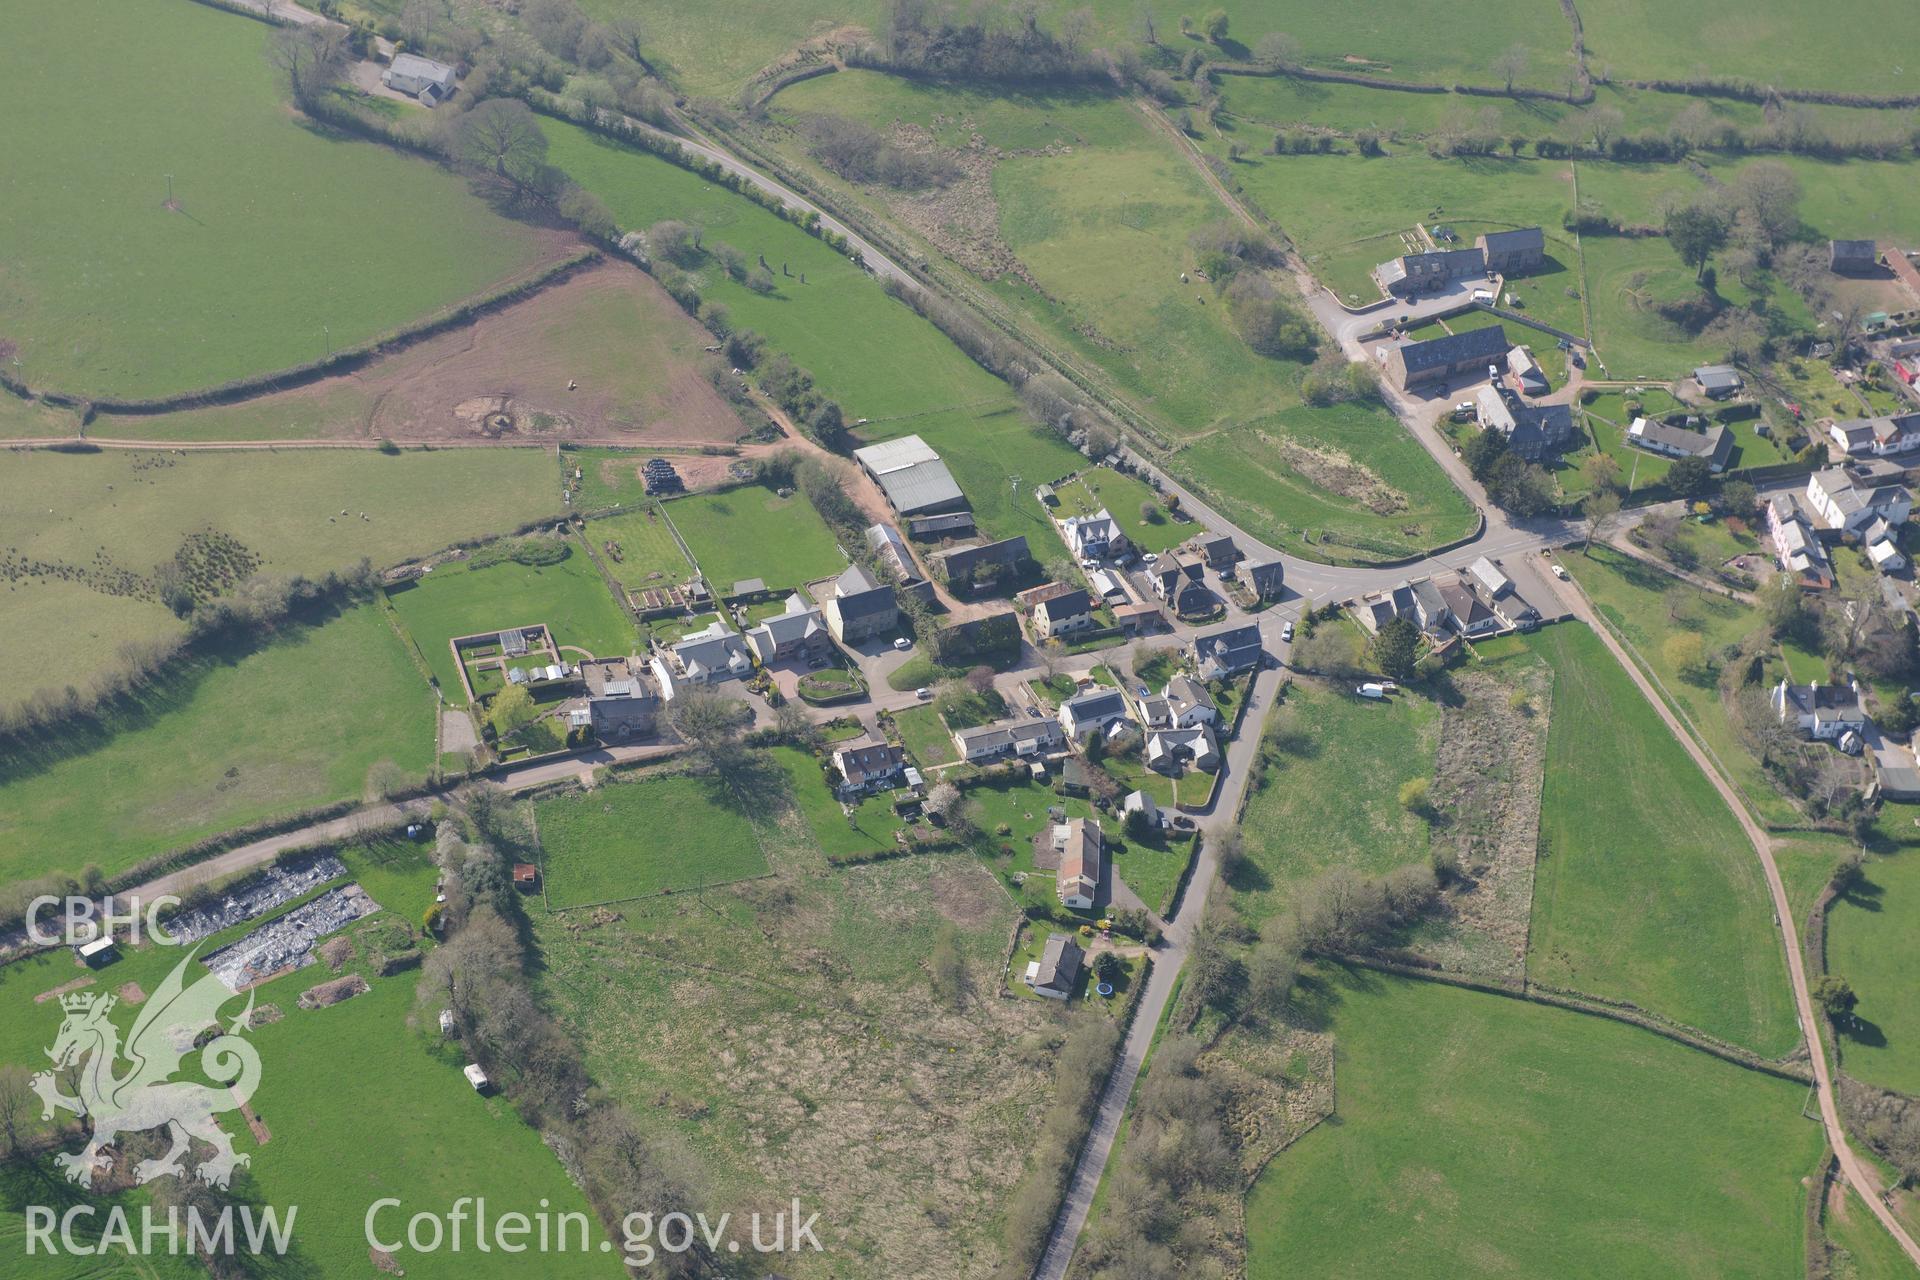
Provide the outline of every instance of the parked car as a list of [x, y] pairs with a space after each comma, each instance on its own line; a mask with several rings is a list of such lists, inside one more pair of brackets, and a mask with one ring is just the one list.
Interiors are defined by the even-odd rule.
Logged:
[[1383, 685], [1373, 682], [1367, 682], [1356, 686], [1355, 691], [1358, 696], [1376, 700], [1386, 698], [1387, 692]]
[[1557, 563], [1552, 566], [1552, 570], [1555, 576], [1563, 581], [1569, 580], [1569, 576], [1563, 565]]
[[921, 700], [929, 700], [933, 697], [933, 693], [930, 687], [922, 686], [916, 690], [916, 697]]
[[893, 647], [897, 650], [904, 651], [910, 649], [912, 642], [909, 638], [903, 636], [897, 638], [893, 643]]
[[1141, 556], [1142, 561], [1147, 564], [1151, 564], [1156, 563], [1159, 557], [1157, 553], [1151, 552], [1146, 552]]
[[1291, 643], [1294, 638], [1295, 624], [1290, 621], [1284, 624], [1281, 635], [1283, 642]]
[[1044, 713], [1041, 708], [1035, 705], [1030, 705], [1027, 709], [1028, 716], [1032, 718], [1044, 718]]

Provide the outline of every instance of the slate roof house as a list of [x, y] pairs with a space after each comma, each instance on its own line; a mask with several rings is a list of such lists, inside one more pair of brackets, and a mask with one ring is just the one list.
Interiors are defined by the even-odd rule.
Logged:
[[1258, 564], [1248, 563], [1241, 568], [1241, 576], [1259, 600], [1271, 602], [1282, 598], [1284, 583], [1284, 563], [1279, 560], [1270, 563]]
[[1222, 573], [1230, 572], [1242, 555], [1230, 535], [1204, 534], [1191, 540], [1189, 544], [1192, 551], [1208, 567]]
[[1219, 760], [1217, 740], [1210, 724], [1201, 723], [1185, 727], [1169, 727], [1149, 734], [1145, 749], [1146, 764], [1157, 771], [1170, 774], [1177, 773], [1184, 764], [1190, 762], [1193, 767], [1210, 772], [1218, 768]]
[[1384, 357], [1385, 372], [1394, 385], [1403, 390], [1451, 380], [1467, 372], [1484, 377], [1487, 367], [1500, 365], [1511, 345], [1500, 325], [1463, 331], [1431, 340], [1405, 342], [1386, 349]]
[[1097, 820], [1077, 818], [1055, 826], [1053, 839], [1059, 854], [1057, 877], [1057, 895], [1064, 906], [1076, 910], [1091, 910], [1097, 900], [1105, 853], [1102, 829]]
[[1069, 738], [1076, 740], [1091, 732], [1103, 730], [1110, 724], [1127, 719], [1128, 709], [1124, 694], [1118, 689], [1098, 687], [1086, 692], [1078, 694], [1062, 702], [1057, 713], [1059, 722]]
[[1039, 995], [1063, 1001], [1070, 998], [1077, 985], [1083, 965], [1084, 952], [1071, 935], [1063, 932], [1054, 932], [1049, 935], [1039, 959], [1029, 962], [1024, 977], [1025, 983]]
[[1628, 429], [1627, 438], [1629, 443], [1645, 450], [1675, 458], [1703, 458], [1713, 473], [1723, 472], [1730, 460], [1734, 441], [1732, 433], [1723, 425], [1713, 424], [1702, 432], [1646, 418], [1636, 418]]
[[1092, 600], [1084, 589], [1074, 588], [1066, 592], [1044, 599], [1034, 607], [1032, 614], [1034, 633], [1041, 638], [1045, 639], [1091, 628], [1094, 624]]
[[1171, 677], [1162, 691], [1162, 695], [1169, 707], [1170, 723], [1176, 727], [1185, 728], [1204, 723], [1209, 724], [1218, 722], [1218, 711], [1211, 694], [1203, 683], [1184, 673]]
[[1844, 533], [1860, 533], [1877, 520], [1885, 520], [1891, 527], [1904, 523], [1913, 508], [1913, 495], [1899, 479], [1900, 469], [1889, 464], [1853, 464], [1824, 469], [1811, 475], [1805, 496], [1819, 527]]
[[1538, 226], [1481, 234], [1476, 239], [1476, 246], [1485, 258], [1485, 270], [1504, 276], [1526, 275], [1539, 269], [1544, 259], [1545, 244], [1543, 230]]
[[1784, 679], [1772, 690], [1770, 700], [1782, 723], [1791, 723], [1816, 740], [1836, 740], [1848, 731], [1861, 732], [1868, 722], [1857, 688], [1851, 685], [1795, 685]]
[[843, 799], [875, 791], [886, 790], [900, 784], [907, 764], [907, 755], [903, 749], [887, 742], [863, 741], [839, 747], [832, 755], [832, 764], [841, 779], [838, 789]]
[[852, 565], [835, 581], [831, 595], [823, 607], [826, 623], [833, 638], [844, 644], [857, 643], [892, 631], [898, 624], [898, 603], [892, 586], [880, 583], [861, 565]]
[[595, 660], [580, 664], [588, 693], [588, 723], [595, 736], [604, 741], [621, 741], [652, 734], [662, 701], [626, 660]]
[[999, 723], [955, 731], [953, 737], [962, 759], [971, 764], [1011, 755], [1025, 757], [1065, 750], [1069, 742], [1062, 726], [1056, 719], [1026, 719]]
[[1834, 580], [1830, 561], [1825, 548], [1815, 536], [1798, 503], [1790, 493], [1782, 493], [1774, 496], [1766, 505], [1766, 518], [1778, 560], [1784, 570], [1804, 588], [1822, 590], [1830, 588]]
[[1557, 455], [1578, 443], [1571, 407], [1567, 405], [1528, 405], [1490, 385], [1481, 388], [1476, 395], [1476, 412], [1479, 423], [1484, 429], [1497, 430], [1506, 438], [1510, 451], [1527, 461], [1538, 462]]
[[797, 592], [786, 599], [784, 612], [766, 619], [746, 633], [747, 644], [763, 665], [798, 657], [818, 658], [832, 648], [828, 629], [821, 608], [810, 606]]
[[1872, 455], [1877, 456], [1906, 452], [1920, 447], [1920, 412], [1833, 422], [1829, 427], [1829, 436], [1841, 451], [1852, 456]]
[[1255, 625], [1245, 625], [1196, 636], [1191, 648], [1196, 668], [1202, 680], [1211, 680], [1258, 668], [1265, 656], [1260, 630]]

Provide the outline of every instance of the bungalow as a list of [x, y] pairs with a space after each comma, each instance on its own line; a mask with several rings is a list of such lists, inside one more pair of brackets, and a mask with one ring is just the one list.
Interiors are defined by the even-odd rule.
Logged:
[[1279, 600], [1283, 594], [1284, 582], [1284, 563], [1276, 560], [1270, 563], [1244, 565], [1241, 571], [1242, 577], [1259, 601], [1268, 602]]
[[1880, 456], [1906, 452], [1920, 447], [1920, 412], [1841, 421], [1830, 424], [1827, 432], [1840, 451], [1851, 456], [1871, 455]]
[[1210, 724], [1218, 723], [1218, 710], [1210, 693], [1204, 684], [1188, 675], [1180, 674], [1172, 677], [1164, 687], [1162, 695], [1169, 707], [1170, 724], [1184, 729], [1203, 723]]
[[1064, 1001], [1071, 997], [1077, 986], [1083, 965], [1083, 951], [1071, 935], [1063, 932], [1050, 933], [1039, 959], [1029, 962], [1023, 980], [1038, 996]]
[[1829, 251], [1829, 270], [1836, 274], [1859, 276], [1875, 274], [1878, 263], [1877, 243], [1873, 240], [1830, 240]]
[[1766, 518], [1777, 558], [1783, 570], [1804, 588], [1822, 590], [1830, 588], [1834, 580], [1831, 564], [1825, 548], [1814, 535], [1798, 503], [1789, 492], [1774, 496], [1766, 505]]
[[1210, 724], [1201, 723], [1183, 728], [1168, 728], [1153, 732], [1148, 737], [1145, 750], [1146, 764], [1158, 771], [1170, 774], [1179, 772], [1183, 764], [1190, 763], [1192, 767], [1210, 772], [1218, 769], [1219, 759], [1217, 740]]
[[979, 763], [1009, 756], [1028, 757], [1065, 750], [1069, 742], [1062, 725], [1054, 719], [1030, 719], [1004, 722], [955, 731], [953, 737], [962, 760], [968, 763]]
[[399, 53], [394, 56], [390, 64], [381, 74], [382, 84], [395, 91], [415, 97], [425, 105], [432, 107], [452, 96], [456, 86], [456, 72], [452, 66], [409, 53]]
[[1810, 477], [1806, 497], [1819, 527], [1844, 533], [1860, 533], [1879, 519], [1895, 527], [1905, 522], [1913, 507], [1912, 493], [1897, 479], [1901, 470], [1888, 464], [1827, 467]]
[[1062, 701], [1058, 711], [1058, 719], [1068, 738], [1077, 740], [1089, 733], [1105, 729], [1108, 725], [1128, 719], [1128, 710], [1124, 694], [1118, 689], [1098, 687]]
[[1538, 226], [1481, 234], [1476, 238], [1475, 246], [1484, 255], [1486, 271], [1506, 277], [1528, 274], [1539, 269], [1545, 259], [1544, 231]]
[[1094, 627], [1093, 603], [1087, 591], [1077, 587], [1043, 600], [1035, 606], [1032, 616], [1034, 634], [1043, 640]]
[[587, 723], [596, 737], [604, 741], [622, 741], [651, 734], [654, 730], [662, 700], [649, 686], [643, 677], [626, 660], [594, 660], [580, 664], [588, 692]]
[[1444, 383], [1463, 374], [1485, 375], [1487, 369], [1498, 364], [1511, 346], [1501, 326], [1496, 325], [1464, 331], [1426, 341], [1404, 342], [1384, 349], [1383, 360], [1387, 377], [1399, 390], [1410, 390], [1431, 383]]
[[1730, 459], [1734, 438], [1725, 426], [1715, 424], [1704, 431], [1696, 431], [1655, 420], [1635, 418], [1626, 435], [1629, 443], [1648, 451], [1676, 458], [1700, 458], [1705, 460], [1713, 473], [1723, 472]]
[[763, 665], [796, 658], [814, 659], [822, 656], [831, 649], [830, 635], [821, 609], [808, 605], [802, 596], [796, 593], [787, 597], [784, 613], [765, 619], [760, 625], [746, 632], [746, 639], [755, 656]]
[[863, 741], [842, 746], [833, 752], [831, 762], [841, 781], [836, 789], [843, 799], [889, 789], [900, 785], [908, 760], [905, 750], [884, 741]]
[[1192, 652], [1196, 669], [1204, 681], [1256, 669], [1265, 657], [1260, 629], [1253, 625], [1243, 625], [1197, 636], [1192, 642]]
[[1406, 255], [1382, 264], [1375, 269], [1375, 276], [1384, 293], [1404, 300], [1426, 292], [1438, 292], [1464, 277], [1482, 275], [1487, 271], [1487, 256], [1480, 247], [1450, 250], [1439, 250]]
[[1697, 367], [1693, 372], [1693, 378], [1702, 393], [1712, 399], [1727, 399], [1743, 389], [1745, 383], [1735, 368], [1727, 365]]
[[822, 609], [828, 628], [834, 639], [844, 644], [858, 643], [893, 631], [898, 624], [899, 614], [898, 602], [892, 586], [880, 583], [861, 565], [851, 565], [834, 583], [831, 595]]
[[1057, 894], [1062, 905], [1074, 910], [1091, 910], [1097, 901], [1105, 854], [1102, 828], [1096, 819], [1076, 818], [1054, 827], [1053, 842], [1059, 853], [1057, 877]]
[[743, 676], [751, 672], [752, 662], [746, 642], [716, 619], [708, 627], [685, 638], [653, 657], [650, 664], [664, 700], [672, 701], [682, 685], [714, 683]]
[[1770, 700], [1782, 723], [1791, 723], [1816, 740], [1834, 740], [1849, 732], [1862, 732], [1869, 721], [1860, 700], [1858, 689], [1853, 685], [1795, 685], [1784, 679], [1772, 691]]
[[1068, 547], [1076, 558], [1096, 560], [1119, 554], [1126, 549], [1127, 541], [1119, 526], [1107, 509], [1103, 508], [1094, 514], [1070, 517], [1060, 523], [1060, 528]]

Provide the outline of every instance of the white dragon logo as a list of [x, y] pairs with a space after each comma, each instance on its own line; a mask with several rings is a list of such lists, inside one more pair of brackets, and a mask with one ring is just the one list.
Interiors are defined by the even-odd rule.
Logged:
[[[52, 1119], [56, 1107], [93, 1118], [92, 1139], [79, 1154], [61, 1153], [56, 1160], [69, 1180], [88, 1189], [117, 1135], [166, 1127], [173, 1145], [162, 1157], [141, 1161], [133, 1171], [138, 1184], [185, 1171], [182, 1159], [194, 1137], [215, 1148], [215, 1155], [194, 1170], [206, 1183], [226, 1188], [235, 1169], [249, 1164], [249, 1157], [235, 1152], [230, 1137], [214, 1122], [215, 1113], [243, 1106], [258, 1087], [261, 1071], [257, 1049], [238, 1035], [246, 1029], [254, 1004], [250, 993], [246, 1007], [224, 1032], [218, 1032], [220, 1007], [237, 996], [219, 977], [210, 975], [188, 988], [182, 975], [194, 956], [189, 952], [142, 1007], [122, 1048], [120, 1033], [108, 1017], [118, 998], [104, 993], [75, 993], [60, 998], [65, 1017], [49, 1054], [55, 1070], [36, 1073], [31, 1084], [44, 1103], [43, 1119]], [[201, 1069], [210, 1080], [232, 1080], [228, 1088], [172, 1079], [200, 1033], [211, 1026], [218, 1034], [199, 1049]], [[62, 1093], [54, 1072], [74, 1068], [78, 1097]], [[116, 1074], [124, 1057], [126, 1071]]]

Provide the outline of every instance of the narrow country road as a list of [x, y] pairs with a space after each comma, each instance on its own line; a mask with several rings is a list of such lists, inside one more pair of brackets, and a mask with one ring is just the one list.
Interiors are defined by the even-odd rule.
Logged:
[[1034, 1280], [1063, 1280], [1113, 1148], [1132, 1093], [1189, 950], [1194, 931], [1203, 916], [1216, 869], [1213, 839], [1236, 823], [1240, 804], [1250, 778], [1262, 727], [1283, 675], [1278, 667], [1266, 667], [1257, 674], [1239, 733], [1227, 746], [1225, 768], [1227, 772], [1201, 829], [1205, 837], [1175, 916], [1166, 922], [1163, 945], [1155, 952], [1152, 971], [1118, 1057], [1109, 1074]]
[[1635, 661], [1598, 617], [1583, 591], [1571, 581], [1557, 586], [1575, 616], [1591, 628], [1626, 671], [1672, 733], [1712, 783], [1739, 822], [1762, 866], [1784, 948], [1800, 1028], [1809, 1050], [1822, 1122], [1828, 1143], [1836, 1154], [1842, 1174], [1915, 1265], [1920, 1267], [1920, 1247], [1881, 1198], [1877, 1180], [1852, 1149], [1838, 1113], [1830, 1069], [1805, 973], [1803, 951], [1787, 894], [1773, 854], [1772, 841], [1756, 823], [1730, 783], [1682, 725]]

